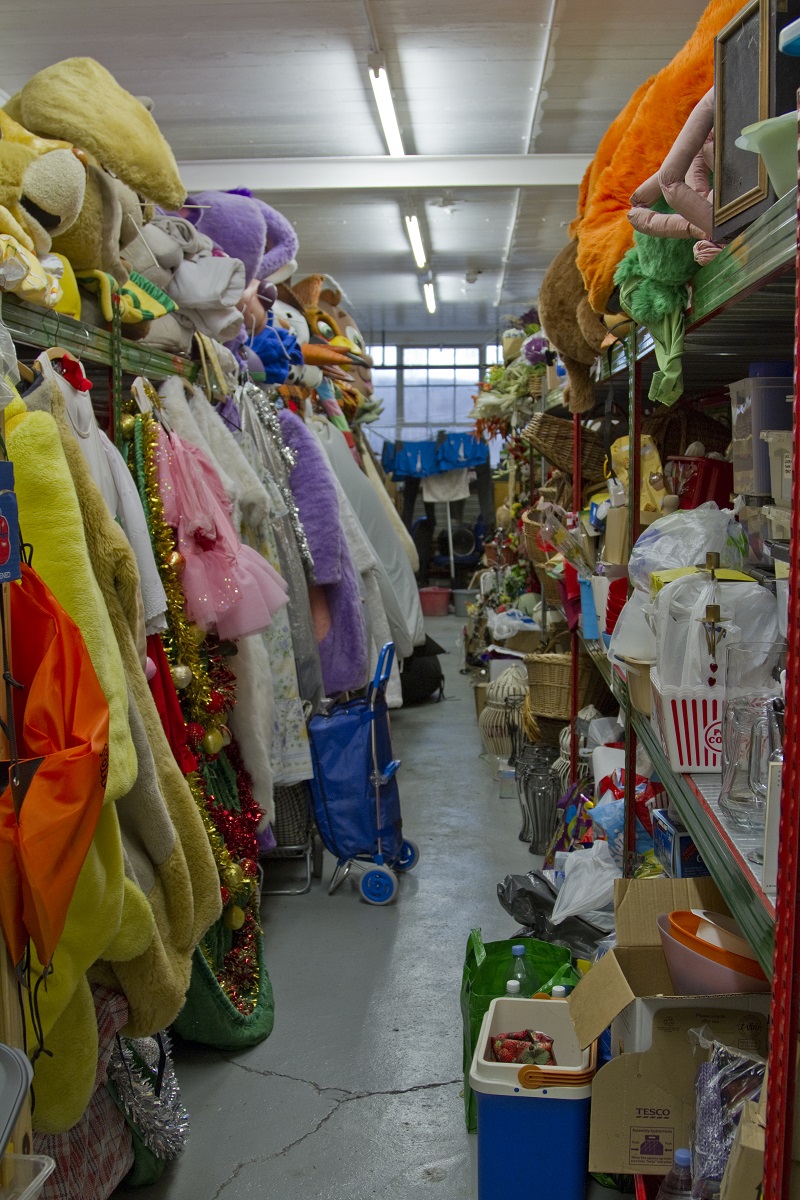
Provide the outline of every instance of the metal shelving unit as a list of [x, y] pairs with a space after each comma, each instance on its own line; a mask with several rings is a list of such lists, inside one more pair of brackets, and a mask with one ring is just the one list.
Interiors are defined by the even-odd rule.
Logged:
[[[793, 687], [787, 694], [785, 752], [776, 897], [763, 892], [760, 868], [747, 857], [763, 841], [729, 825], [717, 805], [720, 783], [715, 775], [684, 775], [673, 772], [652, 723], [628, 703], [626, 681], [609, 663], [603, 646], [581, 640], [619, 701], [626, 718], [626, 766], [635, 762], [636, 743], [639, 738], [735, 918], [753, 947], [767, 976], [773, 979], [766, 1150], [763, 1200], [785, 1200], [790, 1187], [800, 1005], [800, 852], [797, 827], [797, 798], [800, 793], [800, 691]], [[793, 357], [795, 363], [794, 454], [787, 679], [800, 679], [800, 384], [800, 244], [799, 189], [784, 196], [695, 276], [687, 319], [683, 364], [685, 391], [701, 395], [747, 375], [750, 360]], [[599, 374], [599, 379], [627, 378], [629, 405], [629, 432], [633, 444], [638, 446], [644, 396], [655, 366], [653, 339], [645, 329], [633, 329], [625, 344], [619, 346]], [[638, 525], [639, 455], [631, 456], [630, 529], [634, 541]], [[631, 790], [635, 772], [627, 771], [626, 846], [631, 865], [635, 816]]]
[[132, 375], [144, 375], [153, 380], [179, 375], [191, 381], [197, 377], [198, 364], [188, 358], [170, 354], [121, 337], [116, 338], [113, 332], [88, 325], [56, 312], [22, 302], [5, 294], [2, 298], [2, 319], [14, 342], [44, 349], [58, 344], [81, 358]]

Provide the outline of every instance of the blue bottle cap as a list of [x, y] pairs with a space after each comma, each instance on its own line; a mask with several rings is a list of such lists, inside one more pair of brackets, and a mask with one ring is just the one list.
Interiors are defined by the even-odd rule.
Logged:
[[681, 1168], [690, 1168], [691, 1164], [691, 1154], [689, 1149], [683, 1148], [675, 1150], [674, 1159], [675, 1165]]
[[525, 952], [525, 948], [524, 945], [518, 944], [512, 947], [512, 955], [517, 956], [524, 956]]

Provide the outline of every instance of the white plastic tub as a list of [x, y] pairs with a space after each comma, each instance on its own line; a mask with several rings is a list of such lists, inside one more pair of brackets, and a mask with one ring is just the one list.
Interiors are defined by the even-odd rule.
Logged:
[[786, 396], [792, 389], [792, 379], [780, 376], [754, 376], [729, 384], [732, 416], [732, 459], [734, 475], [734, 489], [737, 494], [767, 496], [771, 493], [770, 476], [769, 448], [760, 438], [762, 430], [790, 429], [792, 424], [792, 406], [786, 404]]
[[770, 467], [770, 487], [775, 506], [786, 509], [791, 509], [792, 499], [792, 467], [793, 435], [791, 430], [769, 430], [761, 431], [761, 440], [768, 444]]
[[55, 1162], [51, 1157], [40, 1155], [22, 1155], [6, 1154], [0, 1161], [0, 1200], [32, 1200], [40, 1194], [45, 1182], [55, 1169]]

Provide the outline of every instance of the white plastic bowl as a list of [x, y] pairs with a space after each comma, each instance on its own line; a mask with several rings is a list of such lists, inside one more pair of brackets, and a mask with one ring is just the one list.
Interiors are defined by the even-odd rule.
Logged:
[[674, 939], [669, 932], [669, 914], [661, 914], [657, 920], [665, 957], [676, 994], [693, 995], [707, 995], [769, 992], [769, 985], [765, 981], [741, 974], [702, 956]]

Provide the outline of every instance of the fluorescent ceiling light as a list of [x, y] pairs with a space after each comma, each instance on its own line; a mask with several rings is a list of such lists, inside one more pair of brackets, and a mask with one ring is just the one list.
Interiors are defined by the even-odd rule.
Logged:
[[434, 314], [436, 310], [436, 300], [433, 282], [426, 282], [423, 286], [424, 296], [427, 309], [430, 314]]
[[399, 157], [405, 155], [402, 139], [395, 111], [390, 87], [385, 65], [370, 62], [369, 75], [389, 155]]
[[426, 265], [427, 260], [418, 219], [416, 215], [408, 216], [407, 214], [405, 221], [407, 232], [416, 264], [419, 269], [423, 269]]

